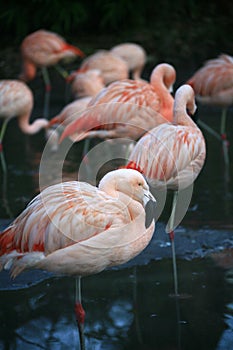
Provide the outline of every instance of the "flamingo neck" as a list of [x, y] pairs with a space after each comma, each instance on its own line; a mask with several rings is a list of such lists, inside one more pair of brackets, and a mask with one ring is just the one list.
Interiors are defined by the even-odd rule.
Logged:
[[34, 134], [38, 132], [42, 129], [47, 127], [49, 123], [48, 120], [42, 118], [40, 119], [35, 120], [32, 124], [29, 124], [29, 120], [30, 116], [27, 114], [24, 115], [19, 117], [18, 116], [18, 121], [19, 127], [23, 133], [28, 134]]
[[170, 92], [175, 81], [176, 75], [174, 68], [172, 66], [165, 64], [161, 64], [154, 69], [151, 75], [150, 82], [150, 83], [154, 88], [157, 95], [159, 96], [161, 105], [159, 113], [169, 121], [171, 122], [173, 119], [173, 115], [174, 99]]
[[192, 115], [195, 113], [196, 107], [193, 90], [192, 92], [191, 89], [190, 91], [191, 87], [188, 86], [179, 91], [178, 89], [175, 97], [174, 108], [173, 117], [174, 115], [173, 122], [174, 124], [183, 125], [197, 128], [197, 126], [193, 120], [190, 117], [187, 112], [188, 109]]
[[22, 68], [22, 71], [20, 75], [19, 74], [19, 79], [25, 82], [27, 82], [34, 79], [36, 75], [36, 66], [31, 62], [27, 60], [24, 60]]
[[114, 183], [109, 184], [108, 182], [102, 181], [101, 181], [99, 185], [99, 189], [103, 191], [112, 197], [115, 198], [126, 205], [126, 209], [129, 213], [131, 220], [133, 220], [139, 215], [142, 213], [142, 208], [143, 208], [141, 203], [128, 195], [127, 194], [117, 190], [114, 185], [117, 183], [113, 184]]

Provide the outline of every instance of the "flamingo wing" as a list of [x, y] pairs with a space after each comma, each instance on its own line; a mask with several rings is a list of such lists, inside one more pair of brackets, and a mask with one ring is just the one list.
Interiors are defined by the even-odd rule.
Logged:
[[15, 250], [19, 253], [36, 252], [42, 252], [47, 255], [55, 251], [85, 240], [104, 232], [110, 228], [130, 222], [130, 216], [123, 204], [115, 199], [94, 187], [86, 183], [81, 183], [76, 181], [72, 181], [48, 187], [32, 200], [26, 208], [9, 227], [5, 229], [0, 236], [0, 255], [8, 254]]
[[163, 116], [159, 114], [159, 110], [161, 102], [155, 90], [150, 84], [141, 81], [125, 80], [124, 81], [112, 83], [109, 87], [105, 88], [91, 100], [83, 114], [74, 121], [68, 124], [61, 136], [60, 142], [65, 138], [74, 134], [78, 135], [76, 142], [84, 138], [92, 135], [101, 137], [99, 133], [91, 133], [90, 130], [108, 130], [111, 132], [103, 134], [105, 138], [110, 137], [129, 137], [136, 139], [150, 129], [158, 125], [167, 121]]

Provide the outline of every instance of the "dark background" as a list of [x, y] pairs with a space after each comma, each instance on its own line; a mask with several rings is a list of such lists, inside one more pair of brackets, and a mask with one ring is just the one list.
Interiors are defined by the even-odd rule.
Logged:
[[149, 0], [94, 0], [63, 1], [59, 0], [31, 0], [17, 1], [9, 0], [0, 3], [0, 28], [1, 38], [2, 60], [10, 54], [18, 54], [19, 45], [25, 36], [34, 31], [42, 28], [56, 32], [65, 37], [67, 41], [79, 46], [87, 55], [100, 48], [108, 48], [121, 42], [132, 41], [139, 43], [146, 49], [149, 62], [157, 63], [163, 61], [171, 62], [176, 66], [186, 66], [191, 70], [197, 68], [206, 59], [215, 57], [221, 53], [232, 54], [233, 30], [233, 2], [226, 0], [219, 1], [205, 0], [178, 0], [174, 1], [162, 0], [153, 1]]

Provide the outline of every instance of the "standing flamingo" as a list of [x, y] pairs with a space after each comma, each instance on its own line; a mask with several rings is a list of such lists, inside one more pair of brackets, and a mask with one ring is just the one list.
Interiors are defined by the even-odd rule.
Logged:
[[[15, 277], [26, 269], [35, 268], [44, 269], [59, 274], [77, 276], [80, 283], [80, 277], [101, 272], [107, 267], [114, 266], [127, 262], [138, 254], [149, 244], [155, 228], [154, 211], [155, 201], [143, 176], [137, 170], [129, 169], [119, 169], [108, 173], [100, 181], [98, 188], [87, 183], [74, 181], [66, 182], [53, 185], [45, 189], [31, 201], [24, 211], [0, 235], [0, 269], [4, 268], [11, 269], [11, 275]], [[75, 312], [79, 328], [81, 344], [84, 349], [83, 327], [85, 314], [81, 302], [81, 292], [79, 287], [76, 292]]]
[[118, 56], [115, 55], [109, 51], [105, 50], [100, 50], [95, 53], [85, 58], [82, 62], [78, 71], [85, 71], [91, 69], [96, 69], [100, 70], [104, 80], [104, 84], [107, 85], [115, 81], [129, 78], [128, 71], [128, 66], [126, 62]]
[[132, 79], [138, 80], [141, 79], [141, 75], [143, 70], [146, 63], [146, 53], [143, 47], [135, 43], [123, 43], [115, 46], [111, 48], [110, 52], [126, 61], [129, 71], [132, 75]]
[[174, 83], [176, 76], [175, 68], [167, 63], [163, 63], [156, 66], [151, 73], [150, 83], [138, 80], [132, 80], [128, 79], [112, 83], [98, 94], [91, 100], [83, 114], [75, 121], [71, 122], [65, 129], [61, 136], [60, 141], [71, 135], [76, 136], [75, 140], [79, 141], [85, 138], [97, 137], [106, 139], [127, 137], [136, 140], [146, 132], [159, 124], [172, 120], [173, 104], [174, 100], [169, 90]]
[[220, 132], [220, 136], [202, 121], [199, 121], [200, 125], [202, 126], [215, 135], [222, 141], [224, 155], [224, 159], [227, 166], [229, 165], [229, 161], [228, 148], [229, 143], [227, 139], [226, 130], [226, 118], [227, 110], [233, 103], [233, 57], [226, 54], [222, 54], [215, 59], [211, 59], [205, 62], [204, 66], [197, 70], [195, 74], [187, 81], [187, 84], [191, 85], [195, 92], [197, 101], [203, 104], [209, 105], [218, 106], [222, 107], [221, 122]]
[[32, 33], [25, 37], [21, 45], [21, 51], [22, 59], [23, 63], [22, 72], [19, 77], [23, 81], [27, 82], [35, 78], [36, 74], [37, 68], [41, 69], [43, 77], [45, 84], [45, 94], [44, 115], [47, 119], [49, 112], [49, 104], [51, 85], [48, 73], [47, 67], [52, 66], [58, 69], [65, 79], [69, 74], [63, 70], [58, 66], [58, 62], [64, 59], [72, 59], [77, 56], [83, 57], [84, 53], [78, 48], [74, 46], [67, 43], [62, 37], [55, 33], [42, 29]]
[[193, 89], [188, 85], [183, 85], [176, 91], [174, 105], [173, 123], [166, 123], [158, 126], [151, 130], [138, 141], [129, 157], [129, 164], [132, 162], [141, 169], [147, 180], [150, 185], [156, 188], [166, 188], [174, 191], [173, 203], [170, 221], [168, 228], [167, 227], [172, 246], [174, 274], [175, 294], [178, 295], [178, 289], [174, 238], [174, 234], [176, 207], [178, 191], [188, 187], [194, 182], [201, 170], [205, 162], [206, 152], [205, 141], [201, 131], [188, 115], [186, 109], [189, 113], [194, 114], [196, 108]]
[[47, 127], [49, 123], [47, 119], [42, 119], [44, 118], [36, 119], [31, 125], [29, 122], [33, 106], [33, 96], [32, 92], [28, 86], [24, 83], [20, 81], [16, 80], [7, 80], [0, 80], [0, 118], [4, 119], [0, 133], [0, 151], [2, 162], [3, 169], [6, 171], [6, 167], [3, 153], [2, 144], [7, 124], [12, 117], [17, 117], [19, 127], [23, 133], [28, 134], [34, 134], [38, 132], [42, 129]]

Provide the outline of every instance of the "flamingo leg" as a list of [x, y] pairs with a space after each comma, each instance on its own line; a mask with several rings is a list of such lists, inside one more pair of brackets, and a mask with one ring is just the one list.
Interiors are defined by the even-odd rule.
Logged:
[[3, 139], [7, 126], [9, 119], [5, 119], [2, 125], [2, 127], [0, 133], [0, 152], [1, 164], [4, 175], [5, 174], [7, 173], [7, 168], [5, 159], [3, 149], [3, 144], [2, 146]]
[[178, 286], [177, 267], [176, 259], [175, 244], [175, 240], [174, 242], [175, 234], [173, 229], [174, 225], [175, 216], [177, 201], [178, 191], [174, 191], [173, 195], [172, 210], [171, 214], [170, 223], [171, 230], [169, 230], [169, 236], [171, 244], [172, 252], [173, 271], [174, 281], [174, 290], [175, 296], [178, 296]]
[[44, 118], [48, 119], [49, 115], [50, 96], [51, 88], [51, 84], [47, 68], [46, 67], [42, 67], [41, 70], [42, 70], [42, 74], [45, 85], [45, 93], [44, 110]]
[[81, 278], [80, 276], [76, 278], [76, 291], [75, 310], [75, 314], [78, 328], [80, 341], [81, 350], [85, 350], [85, 343], [84, 330], [85, 312], [82, 305], [81, 298]]
[[218, 132], [217, 132], [204, 122], [202, 120], [198, 120], [198, 122], [197, 122], [199, 125], [200, 126], [216, 138], [221, 141], [222, 139]]
[[229, 166], [229, 156], [228, 151], [229, 141], [227, 140], [226, 129], [226, 122], [227, 112], [227, 108], [223, 108], [221, 118], [221, 124], [220, 131], [222, 142], [223, 149], [224, 159], [226, 166]]
[[62, 67], [58, 64], [57, 63], [54, 67], [60, 75], [64, 78], [66, 82], [65, 91], [65, 103], [67, 104], [69, 100], [70, 96], [69, 89], [69, 83], [67, 78], [69, 77], [69, 73]]
[[10, 218], [13, 218], [13, 215], [9, 206], [7, 196], [7, 167], [3, 149], [2, 141], [6, 130], [9, 119], [5, 119], [2, 126], [0, 133], [0, 153], [1, 165], [3, 172], [2, 194], [2, 199], [3, 205], [7, 213]]

